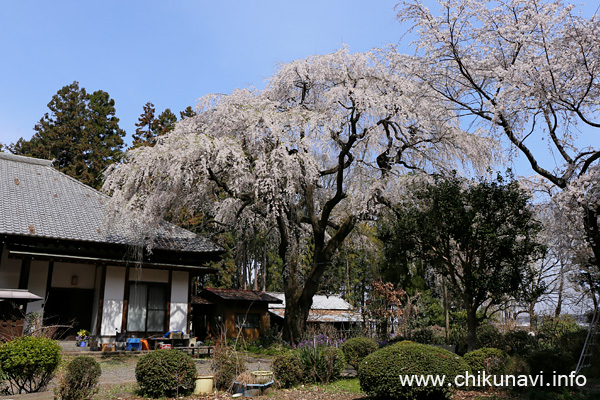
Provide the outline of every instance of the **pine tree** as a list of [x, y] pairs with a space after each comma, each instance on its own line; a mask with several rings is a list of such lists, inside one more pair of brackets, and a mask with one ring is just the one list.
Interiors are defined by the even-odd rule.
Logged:
[[136, 125], [136, 132], [133, 136], [133, 148], [141, 146], [153, 146], [156, 144], [157, 138], [173, 130], [177, 119], [176, 115], [168, 108], [163, 111], [157, 118], [154, 104], [148, 101], [143, 108], [143, 112], [140, 116]]
[[75, 80], [72, 84], [65, 86], [54, 95], [48, 105], [50, 113], [46, 113], [34, 127], [35, 133], [30, 140], [21, 139], [7, 148], [15, 154], [47, 159], [55, 159], [54, 166], [59, 170], [90, 186], [98, 188], [101, 186], [101, 174], [107, 166], [119, 160], [122, 153], [124, 131], [118, 127], [119, 120], [115, 115], [114, 101], [105, 91], [97, 91], [90, 95]]
[[174, 127], [176, 122], [177, 122], [177, 118], [175, 114], [168, 108], [160, 114], [157, 120], [156, 129], [156, 137], [161, 136], [171, 131]]
[[196, 113], [191, 106], [187, 106], [183, 111], [180, 111], [180, 119], [182, 119], [182, 120], [186, 118], [192, 117], [196, 115]]
[[143, 107], [143, 112], [140, 116], [136, 125], [136, 132], [132, 135], [133, 139], [132, 147], [145, 146], [151, 146], [155, 143], [156, 130], [158, 121], [155, 116], [155, 109], [153, 103], [147, 102]]

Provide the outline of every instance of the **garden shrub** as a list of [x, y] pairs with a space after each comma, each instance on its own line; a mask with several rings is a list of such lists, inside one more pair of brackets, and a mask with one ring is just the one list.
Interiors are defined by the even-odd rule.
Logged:
[[355, 337], [345, 341], [341, 348], [344, 354], [346, 362], [352, 366], [357, 370], [360, 363], [366, 356], [379, 349], [379, 347], [376, 341], [370, 338], [360, 337]]
[[459, 356], [446, 350], [431, 346], [410, 342], [401, 342], [376, 351], [366, 357], [359, 366], [358, 376], [362, 390], [369, 395], [376, 397], [413, 400], [448, 398], [449, 394], [448, 386], [402, 386], [400, 375], [446, 375], [446, 382], [453, 382], [455, 377], [459, 374], [463, 374], [470, 369], [465, 361]]
[[506, 353], [496, 348], [482, 348], [466, 353], [463, 357], [465, 361], [473, 372], [481, 371], [485, 371], [486, 373], [495, 375], [504, 373], [508, 357]]
[[522, 375], [526, 375], [530, 374], [530, 370], [529, 365], [527, 361], [524, 357], [516, 355], [511, 355], [513, 356], [509, 356], [505, 368], [505, 373], [508, 375], [515, 375], [513, 376]]
[[534, 351], [538, 349], [538, 342], [535, 336], [531, 335], [529, 332], [518, 330], [513, 330], [505, 333], [503, 338], [504, 346], [509, 355], [518, 355], [525, 356]]
[[160, 397], [170, 396], [170, 397], [191, 392], [194, 389], [196, 376], [196, 367], [193, 359], [189, 356], [180, 351], [168, 349], [162, 349], [153, 351], [140, 357], [136, 365], [135, 371], [136, 379], [140, 387], [141, 392], [146, 396], [157, 398]]
[[312, 340], [308, 340], [300, 343], [297, 347], [297, 353], [304, 370], [304, 381], [309, 382], [316, 382], [327, 383], [331, 381], [339, 379], [341, 372], [345, 366], [344, 354], [341, 349], [333, 346], [339, 343], [324, 335], [319, 335]]
[[101, 368], [99, 363], [91, 357], [87, 356], [77, 356], [66, 366], [66, 370], [61, 377], [59, 386], [55, 390], [55, 398], [65, 400], [87, 400], [92, 398], [98, 391], [98, 385], [101, 374]]
[[288, 351], [281, 354], [274, 359], [272, 366], [274, 375], [277, 382], [278, 386], [285, 388], [289, 388], [297, 385], [303, 381], [303, 376], [304, 370], [297, 353], [297, 351]]
[[481, 324], [477, 329], [477, 346], [481, 348], [497, 348], [499, 349], [503, 347], [504, 342], [502, 333], [494, 326], [490, 324]]
[[61, 360], [60, 347], [56, 342], [50, 339], [41, 337], [19, 337], [0, 346], [0, 363], [4, 377], [7, 383], [6, 391], [10, 394], [17, 394], [37, 392], [45, 388], [52, 378]]
[[411, 333], [411, 337], [412, 341], [419, 343], [426, 344], [444, 344], [444, 339], [440, 336], [435, 333], [432, 327], [424, 327], [415, 330]]
[[246, 370], [246, 362], [234, 348], [223, 343], [216, 345], [212, 359], [212, 369], [214, 372], [214, 380], [216, 388], [223, 390], [230, 390], [233, 386], [234, 381], [236, 377]]
[[536, 374], [540, 371], [544, 376], [544, 381], [549, 382], [553, 381], [551, 376], [555, 373], [556, 375], [561, 374], [567, 375], [575, 368], [575, 360], [570, 355], [555, 349], [545, 349], [533, 352], [528, 355], [527, 360], [531, 371]]
[[456, 354], [462, 355], [466, 353], [468, 348], [467, 339], [467, 332], [465, 327], [459, 326], [453, 326], [450, 332], [450, 342], [456, 346]]

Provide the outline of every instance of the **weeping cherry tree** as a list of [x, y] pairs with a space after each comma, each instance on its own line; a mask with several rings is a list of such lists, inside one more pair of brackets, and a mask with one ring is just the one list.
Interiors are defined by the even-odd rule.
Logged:
[[[292, 343], [301, 340], [313, 297], [334, 255], [360, 222], [373, 218], [380, 204], [395, 193], [410, 176], [425, 172], [476, 168], [488, 165], [494, 154], [493, 142], [462, 131], [449, 111], [440, 103], [433, 102], [426, 86], [418, 84], [400, 68], [393, 67], [377, 52], [351, 54], [343, 49], [331, 54], [311, 57], [282, 65], [263, 90], [240, 89], [229, 95], [210, 95], [199, 100], [197, 115], [178, 122], [173, 131], [158, 140], [156, 146], [130, 150], [125, 162], [109, 171], [104, 189], [113, 195], [112, 207], [116, 215], [137, 213], [138, 227], [131, 227], [132, 232], [143, 230], [151, 247], [152, 231], [163, 217], [180, 208], [209, 214], [214, 225], [231, 230], [257, 229], [277, 232], [286, 302], [284, 337]], [[308, 267], [300, 262], [309, 243], [312, 247]]]

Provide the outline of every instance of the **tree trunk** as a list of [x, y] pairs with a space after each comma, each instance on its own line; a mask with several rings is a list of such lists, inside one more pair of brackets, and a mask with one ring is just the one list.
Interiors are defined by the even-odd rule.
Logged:
[[559, 285], [558, 291], [557, 302], [555, 310], [555, 318], [558, 318], [560, 316], [562, 308], [563, 297], [564, 285], [564, 264], [561, 260], [560, 262], [560, 266]]
[[530, 328], [533, 329], [536, 327], [536, 322], [537, 324], [535, 313], [535, 302], [531, 302], [529, 305], [528, 309], [528, 313], [530, 320]]
[[477, 314], [476, 316], [477, 308], [475, 307], [467, 306], [467, 348], [469, 352], [476, 349], [477, 341], [477, 336], [476, 332], [477, 326]]
[[285, 318], [283, 328], [283, 339], [290, 343], [297, 343], [301, 341], [306, 331], [306, 323], [312, 303], [312, 297], [310, 304], [306, 304], [301, 300], [302, 296], [301, 295], [295, 296], [288, 296], [287, 291], [285, 294], [286, 299]]
[[449, 306], [447, 286], [444, 277], [442, 277], [443, 302], [444, 311], [445, 327], [445, 342], [446, 344], [450, 344], [450, 334], [449, 311]]
[[584, 207], [584, 224], [586, 235], [587, 240], [591, 248], [594, 255], [592, 260], [589, 261], [596, 266], [599, 271], [600, 269], [600, 227], [598, 222], [598, 218], [600, 211], [600, 207]]

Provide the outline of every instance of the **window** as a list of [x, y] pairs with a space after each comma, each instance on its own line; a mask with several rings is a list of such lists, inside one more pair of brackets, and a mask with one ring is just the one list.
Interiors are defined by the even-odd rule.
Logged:
[[235, 314], [235, 320], [236, 328], [241, 328], [260, 329], [260, 318], [259, 314], [253, 313], [251, 314]]
[[144, 283], [135, 282], [130, 284], [127, 321], [127, 330], [141, 332], [164, 332], [166, 328], [166, 309], [167, 305], [166, 284]]

